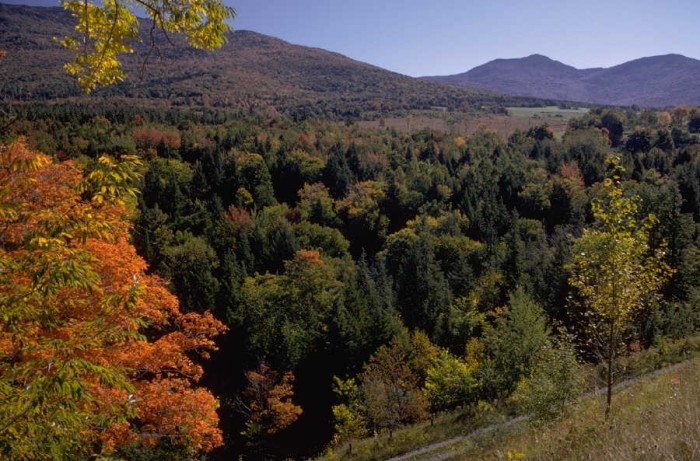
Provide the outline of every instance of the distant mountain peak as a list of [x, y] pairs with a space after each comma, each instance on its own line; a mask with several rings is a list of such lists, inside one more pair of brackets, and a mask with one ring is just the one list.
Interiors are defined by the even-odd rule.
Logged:
[[535, 53], [523, 58], [520, 59], [534, 60], [549, 61], [554, 61], [554, 60], [544, 55], [536, 53]]
[[517, 96], [545, 98], [610, 105], [636, 105], [648, 107], [661, 107], [677, 105], [700, 105], [700, 61], [678, 54], [670, 54], [640, 58], [607, 68], [597, 68], [580, 70], [540, 54], [534, 54], [521, 58], [497, 59], [460, 74], [425, 78], [437, 82], [487, 89]]

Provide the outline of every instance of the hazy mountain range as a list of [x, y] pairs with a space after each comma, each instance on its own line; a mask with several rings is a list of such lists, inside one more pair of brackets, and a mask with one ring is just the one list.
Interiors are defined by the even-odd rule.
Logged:
[[497, 59], [458, 75], [425, 77], [425, 80], [474, 88], [488, 89], [513, 95], [587, 102], [608, 105], [633, 105], [657, 107], [676, 105], [700, 105], [700, 61], [676, 54], [641, 58], [608, 68], [578, 69], [541, 55], [535, 54], [527, 57], [514, 59]]
[[[130, 75], [126, 82], [95, 92], [97, 97], [124, 98], [136, 104], [228, 107], [246, 111], [271, 112], [339, 118], [356, 117], [366, 113], [423, 109], [438, 107], [464, 111], [493, 110], [510, 105], [547, 104], [560, 100], [616, 105], [664, 106], [681, 104], [700, 105], [700, 61], [675, 55], [639, 59], [612, 68], [579, 70], [539, 55], [518, 59], [498, 59], [459, 75], [418, 79], [398, 74], [321, 49], [294, 45], [279, 39], [253, 32], [235, 31], [222, 49], [212, 52], [193, 50], [178, 38], [173, 46], [156, 37], [154, 47], [149, 38], [135, 44], [136, 53], [125, 58], [125, 66]], [[0, 48], [8, 52], [0, 64], [0, 98], [7, 100], [73, 100], [83, 98], [78, 86], [61, 68], [72, 56], [53, 39], [70, 34], [74, 20], [62, 8], [17, 6], [0, 3]], [[144, 20], [141, 25], [143, 36], [149, 37], [149, 24]]]

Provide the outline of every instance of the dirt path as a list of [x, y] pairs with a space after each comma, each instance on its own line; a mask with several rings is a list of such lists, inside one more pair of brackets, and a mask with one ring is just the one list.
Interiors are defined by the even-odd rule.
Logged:
[[[503, 422], [483, 427], [470, 432], [467, 434], [450, 438], [439, 442], [432, 443], [411, 451], [388, 459], [387, 461], [407, 461], [411, 460], [434, 461], [441, 461], [450, 458], [457, 453], [443, 451], [430, 455], [430, 453], [446, 448], [461, 442], [469, 438], [501, 430], [509, 427], [515, 424], [526, 421], [530, 418], [530, 415], [522, 415]], [[623, 389], [641, 380], [655, 377], [664, 373], [670, 372], [679, 367], [686, 362], [682, 362], [636, 377], [625, 380], [613, 386], [615, 390]], [[596, 396], [605, 392], [607, 388], [603, 387], [583, 394], [581, 398], [587, 398]]]

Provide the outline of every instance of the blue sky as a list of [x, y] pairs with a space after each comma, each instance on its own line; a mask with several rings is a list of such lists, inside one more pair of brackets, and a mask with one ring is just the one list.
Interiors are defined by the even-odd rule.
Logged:
[[[326, 49], [397, 72], [413, 76], [453, 74], [463, 72], [493, 59], [519, 57], [540, 53], [578, 68], [607, 67], [640, 57], [672, 53], [700, 59], [700, 39], [697, 32], [700, 15], [700, 0], [490, 0], [484, 1], [450, 0], [224, 0], [239, 11], [233, 25], [235, 29], [251, 30], [279, 37], [292, 43]], [[59, 4], [58, 0], [0, 0], [14, 3], [41, 4]]]

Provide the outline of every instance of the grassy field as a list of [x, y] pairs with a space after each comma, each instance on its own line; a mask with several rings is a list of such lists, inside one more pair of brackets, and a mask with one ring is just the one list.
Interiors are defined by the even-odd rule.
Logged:
[[[673, 341], [620, 360], [616, 372], [619, 381], [642, 376], [627, 387], [615, 391], [613, 398], [613, 417], [609, 422], [604, 420], [603, 395], [585, 398], [570, 409], [567, 416], [549, 425], [531, 425], [525, 418], [513, 419], [512, 407], [494, 408], [487, 405], [468, 411], [458, 411], [440, 415], [419, 425], [398, 429], [392, 435], [385, 432], [373, 437], [334, 447], [318, 460], [383, 460], [453, 438], [449, 443], [398, 460], [488, 460], [511, 459], [562, 460], [655, 460], [659, 459], [700, 460], [700, 336], [685, 340]], [[601, 370], [591, 368], [587, 373], [591, 389], [601, 388]], [[663, 368], [689, 357], [695, 357], [674, 367]], [[644, 374], [662, 368], [656, 375]]]
[[587, 108], [581, 108], [567, 109], [556, 106], [549, 106], [545, 107], [511, 107], [507, 108], [509, 115], [515, 117], [535, 118], [544, 119], [559, 119], [563, 121], [567, 121], [572, 118], [581, 116], [586, 114], [590, 110]]
[[561, 135], [565, 131], [568, 121], [572, 118], [581, 116], [588, 112], [589, 108], [567, 109], [561, 109], [555, 106], [549, 107], [517, 107], [507, 108], [509, 115], [485, 114], [467, 114], [436, 111], [417, 112], [409, 116], [393, 117], [389, 116], [376, 120], [355, 122], [363, 128], [393, 129], [402, 132], [410, 132], [416, 130], [429, 129], [466, 136], [473, 134], [477, 131], [483, 129], [496, 131], [505, 138], [517, 130], [525, 131], [533, 127], [547, 123], [556, 135]]
[[536, 126], [546, 123], [552, 130], [557, 137], [562, 136], [570, 119], [585, 115], [591, 109], [585, 108], [581, 108], [567, 109], [556, 106], [548, 106], [546, 107], [511, 107], [507, 108], [509, 117], [513, 119], [522, 121], [527, 120], [529, 126]]

